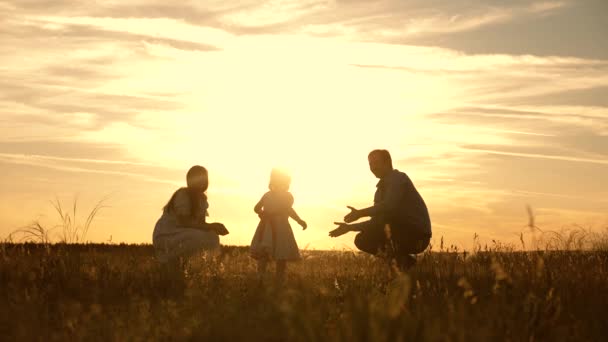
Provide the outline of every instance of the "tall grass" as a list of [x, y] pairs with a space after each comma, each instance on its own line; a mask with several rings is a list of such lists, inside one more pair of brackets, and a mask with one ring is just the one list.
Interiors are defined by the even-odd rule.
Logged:
[[[407, 273], [399, 272], [378, 258], [352, 251], [303, 251], [303, 261], [290, 264], [287, 282], [279, 283], [259, 278], [247, 248], [225, 247], [219, 255], [198, 254], [172, 271], [158, 265], [151, 245], [37, 244], [0, 243], [0, 332], [5, 340], [204, 341], [506, 341], [602, 341], [608, 334], [608, 317], [604, 314], [608, 303], [608, 252], [605, 248], [608, 235], [585, 233], [548, 233], [549, 243], [542, 249], [528, 250], [494, 240], [482, 247], [476, 234], [474, 252], [463, 251], [441, 239], [438, 246], [432, 246], [418, 258], [418, 264]], [[68, 214], [57, 204], [59, 239], [82, 241], [98, 210], [91, 211], [80, 226], [75, 219], [79, 211], [72, 206]], [[35, 241], [49, 241], [49, 231], [39, 224], [22, 232]], [[580, 250], [580, 246], [593, 246], [593, 241], [602, 248]], [[94, 208], [104, 208], [100, 201]]]
[[281, 285], [259, 279], [247, 249], [226, 247], [218, 258], [203, 254], [192, 258], [175, 272], [167, 272], [155, 261], [153, 248], [149, 245], [3, 244], [0, 248], [0, 329], [5, 340], [78, 340], [137, 341], [173, 340], [240, 341], [502, 341], [601, 341], [608, 335], [608, 319], [604, 311], [608, 304], [608, 254], [600, 252], [557, 251], [517, 252], [495, 250], [470, 254], [449, 250], [442, 252], [427, 251], [419, 259], [418, 265], [407, 274], [395, 272], [383, 262], [366, 254], [335, 251], [307, 251], [305, 260], [290, 265], [287, 281]]
[[[528, 215], [528, 223], [526, 229], [520, 233], [521, 250], [531, 249], [532, 250], [552, 250], [556, 251], [565, 250], [595, 250], [602, 249], [606, 250], [607, 245], [608, 227], [605, 228], [605, 233], [600, 230], [575, 224], [569, 226], [565, 226], [558, 230], [541, 229], [536, 223], [536, 219], [533, 209], [529, 205], [526, 207]], [[530, 245], [526, 245], [525, 239], [528, 235], [531, 239]]]
[[40, 219], [36, 219], [26, 226], [17, 229], [10, 233], [7, 239], [8, 242], [33, 242], [45, 244], [54, 242], [67, 243], [81, 243], [86, 241], [87, 234], [95, 218], [101, 209], [106, 208], [105, 202], [107, 201], [108, 197], [102, 199], [95, 203], [92, 209], [90, 209], [84, 218], [79, 218], [79, 197], [75, 196], [70, 207], [65, 207], [58, 198], [51, 202], [54, 212], [57, 216], [58, 222], [51, 226], [45, 225]]

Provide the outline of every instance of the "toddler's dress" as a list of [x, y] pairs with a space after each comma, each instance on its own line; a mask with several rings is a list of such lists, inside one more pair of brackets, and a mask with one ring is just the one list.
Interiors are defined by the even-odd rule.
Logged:
[[251, 256], [256, 259], [265, 259], [295, 261], [300, 259], [300, 253], [291, 227], [289, 221], [289, 212], [292, 207], [294, 200], [293, 196], [288, 191], [269, 191], [262, 197], [261, 202], [264, 214], [264, 218], [260, 220], [252, 240], [250, 250]]

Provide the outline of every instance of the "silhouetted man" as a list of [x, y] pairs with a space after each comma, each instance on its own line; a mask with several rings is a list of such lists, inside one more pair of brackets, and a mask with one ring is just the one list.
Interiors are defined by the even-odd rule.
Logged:
[[[383, 252], [389, 257], [396, 260], [398, 265], [403, 268], [407, 268], [415, 264], [415, 257], [411, 255], [423, 252], [428, 245], [431, 237], [431, 225], [428, 210], [424, 201], [407, 175], [393, 168], [390, 153], [386, 150], [373, 150], [368, 156], [370, 170], [380, 180], [377, 185], [373, 206], [360, 210], [347, 206], [352, 211], [343, 218], [346, 223], [336, 222], [339, 226], [328, 234], [332, 237], [337, 237], [351, 231], [358, 231], [355, 240], [355, 245], [362, 251], [376, 255]], [[351, 223], [363, 217], [370, 217], [370, 220], [357, 223]]]

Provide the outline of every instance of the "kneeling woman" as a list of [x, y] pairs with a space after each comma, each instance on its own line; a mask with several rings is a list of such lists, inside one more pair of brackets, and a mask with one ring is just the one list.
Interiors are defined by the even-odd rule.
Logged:
[[157, 222], [153, 234], [153, 243], [158, 258], [161, 263], [174, 261], [181, 257], [187, 257], [200, 251], [210, 251], [220, 248], [219, 236], [228, 234], [227, 230], [222, 223], [206, 223], [208, 205], [207, 198], [205, 193], [208, 187], [208, 172], [203, 166], [194, 166], [187, 172], [187, 187], [178, 189], [163, 209], [163, 214]]

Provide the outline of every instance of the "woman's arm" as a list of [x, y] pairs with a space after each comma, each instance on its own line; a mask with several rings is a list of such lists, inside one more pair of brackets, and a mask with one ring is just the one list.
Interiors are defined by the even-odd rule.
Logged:
[[205, 230], [209, 228], [207, 223], [206, 222], [202, 220], [198, 220], [194, 219], [188, 215], [189, 216], [183, 216], [177, 215], [178, 222], [179, 226], [189, 228], [199, 229], [203, 229]]
[[177, 217], [181, 227], [204, 230], [207, 231], [212, 231], [220, 235], [226, 235], [230, 233], [222, 223], [209, 223], [202, 221], [197, 221], [193, 220], [188, 217], [179, 219], [181, 218]]
[[207, 229], [207, 225], [205, 222], [205, 218], [204, 214], [200, 215], [201, 214], [192, 216], [191, 210], [192, 206], [191, 199], [186, 190], [181, 190], [175, 195], [173, 209], [178, 222], [179, 226], [183, 227], [199, 229]]

